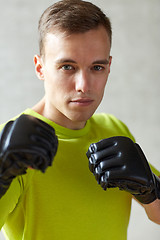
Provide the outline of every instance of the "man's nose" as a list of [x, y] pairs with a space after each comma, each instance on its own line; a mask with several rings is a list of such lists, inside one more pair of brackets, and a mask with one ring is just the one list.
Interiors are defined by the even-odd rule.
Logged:
[[86, 93], [90, 91], [91, 83], [91, 79], [89, 78], [91, 78], [90, 74], [86, 71], [80, 71], [77, 75], [75, 81], [75, 88], [77, 92], [81, 92]]

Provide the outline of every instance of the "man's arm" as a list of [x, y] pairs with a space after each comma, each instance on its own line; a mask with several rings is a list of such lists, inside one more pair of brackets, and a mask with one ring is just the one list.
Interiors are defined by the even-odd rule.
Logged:
[[142, 204], [142, 205], [144, 208], [149, 219], [154, 222], [160, 225], [160, 200], [158, 199], [156, 199], [156, 200], [149, 204]]
[[127, 191], [133, 195], [144, 207], [149, 218], [156, 223], [160, 223], [160, 179], [152, 172], [144, 154], [139, 145], [135, 143], [129, 138], [119, 136], [121, 137], [115, 137], [104, 139], [97, 143], [91, 144], [87, 153], [87, 156], [89, 160], [89, 166], [90, 170], [94, 175], [98, 183], [105, 190], [108, 188], [118, 187], [121, 190]]

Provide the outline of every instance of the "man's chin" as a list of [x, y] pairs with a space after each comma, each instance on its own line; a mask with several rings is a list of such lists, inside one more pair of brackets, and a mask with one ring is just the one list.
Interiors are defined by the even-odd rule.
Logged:
[[94, 113], [95, 112], [91, 113], [86, 113], [76, 114], [73, 116], [71, 116], [70, 120], [74, 122], [78, 122], [76, 123], [80, 122], [78, 123], [82, 122], [85, 123], [91, 118]]

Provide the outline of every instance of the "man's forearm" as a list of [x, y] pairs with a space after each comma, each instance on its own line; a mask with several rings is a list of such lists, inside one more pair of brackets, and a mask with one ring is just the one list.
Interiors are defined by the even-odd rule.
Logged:
[[142, 204], [142, 205], [144, 208], [149, 219], [154, 222], [158, 224], [160, 224], [160, 200], [158, 199], [156, 199], [156, 200], [149, 204]]
[[155, 201], [149, 204], [142, 204], [142, 205], [144, 208], [149, 219], [154, 222], [160, 225], [160, 200], [158, 199], [155, 200]]

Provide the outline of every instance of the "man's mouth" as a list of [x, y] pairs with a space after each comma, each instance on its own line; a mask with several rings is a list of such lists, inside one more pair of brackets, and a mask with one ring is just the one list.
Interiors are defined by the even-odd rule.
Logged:
[[72, 104], [74, 104], [78, 106], [88, 106], [92, 104], [93, 102], [93, 100], [89, 98], [76, 98], [78, 99], [73, 99], [69, 102]]

